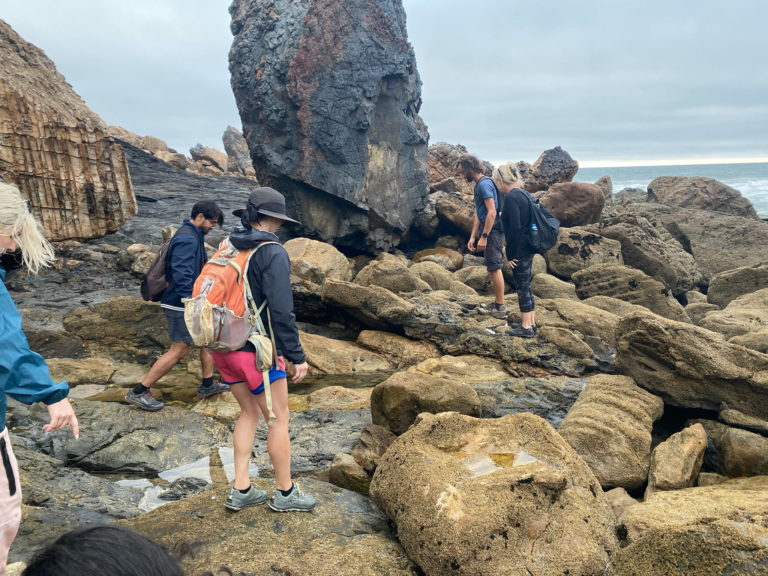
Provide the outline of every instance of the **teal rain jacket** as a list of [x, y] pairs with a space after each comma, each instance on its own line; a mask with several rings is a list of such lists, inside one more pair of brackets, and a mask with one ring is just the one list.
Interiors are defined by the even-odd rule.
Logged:
[[48, 367], [42, 356], [30, 350], [26, 337], [21, 329], [21, 317], [4, 284], [6, 272], [0, 265], [0, 432], [4, 431], [7, 403], [6, 394], [25, 404], [40, 402], [50, 405], [68, 396], [69, 388], [66, 382], [55, 383], [50, 376]]

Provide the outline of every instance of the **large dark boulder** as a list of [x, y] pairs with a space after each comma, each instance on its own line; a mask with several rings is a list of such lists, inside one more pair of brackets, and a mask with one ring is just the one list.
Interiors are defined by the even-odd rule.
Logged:
[[578, 171], [578, 162], [559, 146], [543, 152], [530, 168], [530, 170], [524, 170], [524, 188], [530, 192], [535, 192], [549, 189], [553, 184], [571, 182]]
[[384, 250], [398, 244], [422, 206], [428, 192], [427, 129], [419, 116], [421, 84], [412, 47], [407, 38], [405, 13], [400, 0], [265, 1], [261, 0], [235, 0], [231, 5], [233, 44], [229, 55], [232, 86], [259, 182], [275, 187], [287, 196], [289, 212], [303, 223], [302, 234], [350, 247]]

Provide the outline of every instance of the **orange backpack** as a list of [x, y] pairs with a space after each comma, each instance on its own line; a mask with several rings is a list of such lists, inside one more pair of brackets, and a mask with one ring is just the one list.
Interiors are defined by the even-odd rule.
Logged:
[[[204, 266], [194, 285], [191, 298], [183, 299], [185, 307], [185, 321], [195, 344], [220, 352], [227, 352], [241, 349], [253, 334], [266, 336], [260, 316], [267, 302], [257, 308], [251, 296], [247, 278], [248, 267], [252, 254], [265, 244], [280, 244], [276, 242], [262, 242], [253, 249], [240, 251], [234, 248], [226, 238], [215, 254]], [[271, 358], [265, 358], [271, 366]]]
[[[280, 244], [273, 241], [262, 242], [252, 249], [240, 251], [232, 246], [228, 238], [222, 241], [218, 250], [204, 266], [193, 287], [192, 297], [183, 299], [185, 310], [185, 322], [195, 344], [219, 352], [229, 352], [241, 349], [249, 341], [254, 345], [257, 369], [262, 370], [267, 404], [271, 419], [273, 417], [268, 372], [274, 363], [276, 347], [271, 327], [267, 336], [260, 316], [266, 305], [266, 301], [257, 307], [252, 297], [247, 277], [249, 262], [253, 253], [266, 244]], [[267, 317], [270, 324], [270, 313], [267, 307]]]

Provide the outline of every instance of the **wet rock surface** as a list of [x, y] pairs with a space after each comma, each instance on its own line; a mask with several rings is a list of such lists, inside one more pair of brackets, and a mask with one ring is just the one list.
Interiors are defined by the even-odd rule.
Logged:
[[[388, 574], [416, 576], [420, 573], [397, 541], [387, 518], [367, 497], [323, 482], [305, 479], [301, 487], [316, 496], [318, 504], [312, 513], [276, 513], [265, 505], [247, 508], [235, 513], [224, 509], [223, 502], [227, 492], [224, 486], [188, 499], [172, 503], [151, 513], [121, 523], [175, 550], [181, 544], [195, 553], [186, 556], [181, 565], [188, 574], [199, 574], [207, 570], [216, 571], [222, 565], [230, 566], [237, 574], [274, 574], [310, 576], [336, 576], [353, 573], [365, 576]], [[272, 492], [273, 482], [256, 480], [254, 486]]]
[[83, 431], [77, 440], [65, 434], [49, 435], [43, 433], [41, 427], [33, 422], [44, 422], [48, 413], [42, 405], [32, 405], [26, 418], [13, 412], [8, 424], [17, 432], [34, 441], [38, 448], [68, 465], [90, 472], [119, 472], [126, 475], [154, 476], [162, 471], [195, 461], [208, 455], [213, 447], [231, 444], [231, 435], [227, 427], [211, 418], [176, 407], [168, 407], [153, 414], [128, 405], [84, 400], [77, 400], [75, 404], [79, 422]]

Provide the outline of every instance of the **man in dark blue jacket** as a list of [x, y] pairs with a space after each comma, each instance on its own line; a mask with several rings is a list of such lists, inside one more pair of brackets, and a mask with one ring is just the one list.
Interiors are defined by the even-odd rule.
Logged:
[[[167, 373], [186, 356], [193, 341], [186, 327], [182, 298], [189, 298], [192, 294], [193, 285], [207, 259], [203, 237], [217, 225], [221, 226], [224, 220], [223, 213], [214, 201], [200, 201], [193, 206], [190, 219], [186, 220], [171, 240], [166, 256], [166, 268], [165, 275], [169, 283], [162, 297], [161, 304], [168, 321], [168, 331], [171, 342], [171, 348], [157, 360], [139, 384], [125, 396], [127, 401], [145, 410], [156, 411], [163, 408], [163, 403], [153, 397], [150, 390], [151, 386]], [[199, 397], [207, 397], [226, 391], [230, 387], [213, 380], [213, 361], [207, 349], [201, 347], [200, 356], [202, 371], [202, 382], [198, 390]]]

